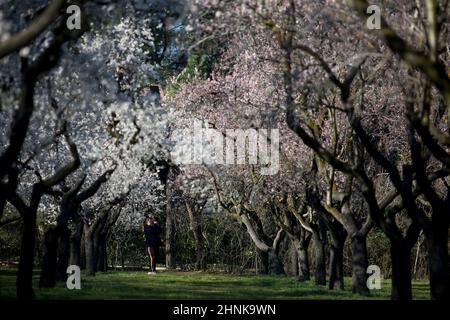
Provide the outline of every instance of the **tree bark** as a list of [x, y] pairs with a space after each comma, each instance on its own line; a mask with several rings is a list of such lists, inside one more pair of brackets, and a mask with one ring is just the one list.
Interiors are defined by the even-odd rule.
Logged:
[[288, 270], [285, 271], [288, 275], [297, 277], [299, 273], [299, 269], [298, 256], [297, 250], [294, 244], [294, 241], [291, 241], [288, 252], [289, 258], [289, 266]]
[[97, 266], [98, 268], [99, 254], [99, 249], [100, 243], [99, 245], [100, 239], [98, 238], [100, 238], [98, 230], [93, 230], [91, 235], [93, 244], [93, 265], [95, 274], [98, 271]]
[[309, 263], [308, 250], [310, 239], [311, 238], [307, 238], [303, 240], [303, 241], [299, 239], [294, 239], [294, 245], [296, 252], [297, 260], [298, 276], [298, 280], [301, 281], [305, 281], [310, 280], [310, 272]]
[[[269, 239], [267, 235], [263, 233], [262, 226], [260, 225], [260, 221], [257, 215], [254, 212], [242, 214], [240, 217], [241, 222], [245, 225], [247, 231], [251, 239], [257, 247], [259, 249], [267, 253], [268, 255], [268, 274], [285, 274], [282, 262], [279, 258], [279, 248], [281, 240], [284, 238], [284, 234], [283, 228], [279, 230], [271, 246], [268, 245]], [[256, 229], [253, 225], [251, 221], [256, 225]], [[257, 231], [259, 231], [259, 235]]]
[[174, 228], [174, 212], [171, 205], [171, 195], [170, 184], [168, 180], [166, 183], [166, 223], [165, 250], [166, 266], [167, 270], [175, 270], [176, 266], [173, 254], [174, 246], [174, 234], [173, 236]]
[[61, 230], [58, 246], [58, 256], [56, 274], [56, 281], [65, 282], [67, 279], [67, 269], [69, 265], [70, 251], [70, 231], [66, 225]]
[[[82, 232], [82, 234], [80, 244], [80, 265], [79, 265], [82, 270], [85, 270], [86, 268], [86, 245], [84, 232]], [[83, 228], [84, 230], [84, 225]]]
[[332, 290], [336, 289], [340, 290], [344, 290], [344, 283], [343, 260], [343, 254], [344, 246], [347, 234], [342, 225], [336, 221], [330, 229], [331, 238], [330, 249], [330, 253], [329, 266], [330, 270], [329, 289]]
[[283, 265], [279, 257], [279, 254], [274, 249], [270, 249], [267, 253], [268, 253], [268, 258], [269, 262], [268, 271], [269, 274], [281, 275], [285, 274], [284, 270]]
[[326, 285], [326, 265], [325, 250], [325, 246], [321, 238], [320, 237], [318, 232], [314, 232], [313, 235], [313, 240], [315, 252], [315, 283], [318, 285]]
[[95, 254], [95, 246], [92, 232], [90, 231], [88, 226], [86, 225], [85, 224], [84, 238], [85, 248], [86, 270], [86, 274], [90, 276], [94, 276], [95, 274], [96, 265]]
[[392, 278], [392, 289], [391, 296], [392, 300], [412, 300], [411, 272], [411, 262], [410, 260], [411, 248], [404, 243], [404, 240], [399, 243], [391, 242], [391, 248]]
[[257, 250], [256, 248], [259, 258], [260, 262], [260, 266], [258, 270], [258, 273], [261, 274], [268, 274], [269, 272], [269, 260], [268, 253], [257, 248]]
[[23, 220], [23, 228], [22, 235], [21, 252], [18, 270], [16, 287], [17, 291], [17, 298], [23, 300], [29, 300], [34, 298], [34, 294], [32, 286], [32, 277], [34, 261], [34, 255], [36, 231], [36, 219], [37, 205], [35, 205], [24, 213]]
[[367, 243], [367, 235], [363, 235], [359, 233], [351, 236], [352, 267], [352, 292], [362, 295], [368, 295], [370, 291], [367, 286], [367, 277], [368, 279], [367, 270], [368, 266]]
[[99, 240], [99, 247], [97, 248], [98, 254], [97, 269], [98, 271], [107, 272], [108, 270], [108, 256], [107, 243], [110, 236], [110, 231], [111, 229], [117, 221], [120, 215], [122, 208], [121, 204], [109, 219], [106, 219], [101, 223], [98, 234]]
[[125, 269], [125, 259], [122, 247], [120, 250], [120, 258], [122, 271], [126, 270]]
[[429, 270], [430, 286], [431, 298], [437, 300], [448, 301], [450, 297], [449, 287], [450, 289], [450, 276], [448, 250], [448, 230], [443, 230], [439, 235], [436, 231], [433, 237], [426, 240], [427, 247]]
[[81, 257], [82, 238], [83, 232], [83, 223], [80, 218], [79, 220], [81, 220], [76, 222], [76, 227], [75, 231], [70, 237], [70, 253], [69, 264], [72, 265], [76, 265], [82, 268]]
[[106, 240], [104, 236], [100, 235], [98, 240], [97, 253], [97, 262], [96, 269], [97, 271], [106, 272], [107, 270], [107, 265], [106, 261], [107, 257], [106, 252]]
[[201, 213], [203, 209], [204, 204], [198, 208], [190, 202], [186, 201], [185, 204], [188, 214], [191, 226], [192, 231], [194, 236], [196, 251], [196, 260], [195, 266], [196, 270], [206, 270], [206, 258], [204, 240], [202, 229], [201, 221], [199, 221], [201, 218]]
[[70, 250], [70, 232], [66, 225], [61, 226], [57, 226], [48, 230], [45, 234], [44, 247], [44, 253], [39, 285], [42, 288], [51, 288], [55, 287], [57, 281], [65, 281], [67, 277], [66, 272], [69, 264]]
[[206, 270], [207, 265], [206, 260], [205, 249], [202, 232], [198, 235], [198, 239], [196, 242], [196, 269], [199, 270]]
[[42, 264], [42, 269], [40, 277], [39, 288], [53, 288], [56, 284], [57, 257], [57, 249], [58, 245], [59, 231], [57, 227], [53, 227], [45, 232], [44, 239], [44, 252]]

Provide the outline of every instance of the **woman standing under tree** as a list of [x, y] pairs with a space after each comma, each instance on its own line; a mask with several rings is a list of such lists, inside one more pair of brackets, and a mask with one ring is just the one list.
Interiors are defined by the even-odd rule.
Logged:
[[153, 216], [148, 216], [144, 221], [143, 226], [143, 230], [145, 237], [146, 251], [150, 259], [150, 271], [147, 273], [152, 275], [156, 274], [156, 260], [159, 246], [160, 242], [160, 228], [157, 222]]

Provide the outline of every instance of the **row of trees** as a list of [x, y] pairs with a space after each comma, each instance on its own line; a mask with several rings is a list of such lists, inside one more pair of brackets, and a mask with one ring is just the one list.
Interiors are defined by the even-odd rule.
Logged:
[[[56, 1], [8, 1], [2, 4], [2, 31], [6, 32], [0, 46], [2, 76], [1, 107], [0, 217], [3, 225], [18, 219], [13, 215], [19, 214], [22, 225], [21, 247], [17, 278], [17, 296], [20, 300], [33, 298], [32, 279], [36, 246], [37, 221], [43, 221], [44, 235], [39, 287], [54, 287], [56, 282], [66, 280], [68, 264], [83, 266], [89, 276], [106, 269], [107, 240], [116, 221], [138, 227], [144, 215], [160, 206], [163, 188], [157, 172], [157, 160], [164, 155], [165, 148], [162, 142], [166, 134], [167, 111], [162, 108], [155, 88], [164, 69], [163, 61], [171, 44], [168, 36], [171, 25], [181, 17], [182, 6], [168, 1], [164, 7], [159, 3], [143, 6], [137, 2], [124, 1], [113, 4], [91, 1]], [[81, 19], [81, 29], [68, 28], [68, 19]], [[80, 9], [80, 15], [67, 8], [73, 5]]]
[[[222, 167], [215, 180], [217, 198], [224, 210], [245, 226], [258, 249], [269, 257], [269, 270], [275, 273], [282, 273], [277, 257], [279, 239], [284, 232], [296, 240], [300, 257], [304, 257], [301, 247], [312, 237], [316, 248], [316, 282], [324, 284], [323, 242], [326, 231], [330, 238], [330, 288], [343, 288], [342, 250], [346, 237], [351, 241], [353, 292], [367, 294], [366, 279], [367, 257], [366, 238], [373, 226], [379, 227], [391, 242], [392, 299], [411, 299], [411, 251], [422, 231], [426, 240], [431, 296], [436, 299], [449, 298], [448, 232], [449, 228], [448, 142], [449, 78], [447, 73], [449, 57], [448, 1], [401, 2], [384, 3], [379, 30], [366, 29], [368, 1], [351, 1], [347, 4], [339, 1], [236, 1], [232, 2], [196, 1], [192, 22], [197, 36], [190, 48], [201, 53], [220, 52], [210, 76], [205, 78], [199, 71], [195, 80], [183, 86], [173, 99], [176, 106], [222, 132], [227, 128], [278, 128], [282, 133], [281, 149], [283, 154], [282, 172], [270, 178], [256, 177], [252, 166], [226, 171], [233, 179], [229, 187], [222, 187], [227, 179]], [[278, 220], [278, 231], [268, 238], [261, 229], [260, 216], [269, 213]]]
[[[0, 41], [1, 75], [0, 224], [22, 220], [20, 260], [17, 279], [17, 298], [29, 299], [33, 296], [32, 283], [38, 220], [42, 221], [43, 232], [40, 286], [51, 287], [64, 278], [68, 264], [80, 265], [90, 275], [108, 268], [108, 255], [116, 262], [127, 244], [139, 241], [136, 233], [145, 213], [154, 213], [164, 221], [166, 267], [172, 269], [187, 261], [202, 271], [213, 263], [242, 264], [242, 268], [253, 267], [256, 253], [259, 272], [273, 274], [294, 273], [302, 282], [314, 276], [315, 282], [335, 290], [344, 289], [346, 247], [351, 249], [352, 292], [367, 296], [367, 269], [375, 243], [368, 243], [368, 237], [381, 231], [390, 243], [391, 272], [393, 300], [411, 300], [411, 250], [421, 236], [426, 242], [431, 298], [449, 298], [448, 229], [449, 190], [448, 113], [450, 106], [448, 1], [389, 1], [384, 3], [379, 30], [366, 29], [367, 1], [242, 0], [236, 1], [120, 1], [114, 4], [92, 1], [51, 1], [6, 3], [1, 9], [8, 14], [0, 27], [13, 35]], [[226, 129], [247, 129], [250, 135], [261, 129], [279, 130], [280, 169], [273, 175], [261, 175], [262, 164], [214, 165], [189, 165], [171, 158], [181, 130], [190, 130], [196, 120], [219, 133], [227, 143], [235, 142]], [[67, 30], [68, 5], [77, 4], [82, 10], [82, 30]], [[198, 141], [193, 147], [208, 151], [208, 141]], [[182, 255], [188, 240], [192, 238], [191, 255]], [[275, 143], [267, 134], [267, 143]]]

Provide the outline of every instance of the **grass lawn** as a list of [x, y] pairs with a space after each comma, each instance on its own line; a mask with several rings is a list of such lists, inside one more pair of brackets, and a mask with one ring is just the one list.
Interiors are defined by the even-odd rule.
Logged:
[[[351, 293], [351, 279], [346, 277], [346, 289], [340, 292], [330, 291], [326, 287], [315, 285], [313, 281], [305, 282], [298, 282], [294, 277], [279, 276], [241, 275], [215, 274], [192, 272], [160, 272], [155, 276], [148, 275], [144, 272], [120, 272], [112, 271], [105, 273], [98, 273], [95, 277], [81, 276], [81, 290], [69, 290], [65, 287], [65, 283], [59, 283], [55, 289], [38, 289], [39, 273], [35, 273], [33, 278], [35, 291], [37, 299], [269, 299], [313, 299], [328, 300], [351, 299], [361, 299], [364, 298]], [[9, 299], [15, 297], [15, 269], [0, 269], [0, 299]], [[429, 299], [428, 280], [413, 281], [413, 291], [414, 299]], [[382, 289], [373, 291], [369, 299], [389, 299], [390, 291], [390, 279], [382, 280]]]

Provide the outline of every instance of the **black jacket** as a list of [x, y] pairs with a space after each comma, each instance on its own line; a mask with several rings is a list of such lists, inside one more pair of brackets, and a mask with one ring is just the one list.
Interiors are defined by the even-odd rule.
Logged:
[[153, 225], [144, 225], [144, 227], [145, 241], [147, 246], [151, 246], [155, 247], [160, 245], [160, 236], [161, 230], [159, 226], [160, 225], [155, 224]]

